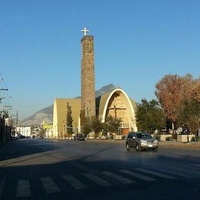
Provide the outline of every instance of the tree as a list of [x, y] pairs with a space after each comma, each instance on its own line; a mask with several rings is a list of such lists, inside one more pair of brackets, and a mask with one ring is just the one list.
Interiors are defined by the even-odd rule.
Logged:
[[87, 122], [83, 125], [81, 132], [82, 131], [83, 134], [88, 135], [92, 130], [91, 124]]
[[198, 102], [200, 102], [200, 76], [199, 78], [195, 80], [191, 88], [192, 88], [190, 91], [190, 98], [196, 100]]
[[46, 129], [41, 128], [39, 131], [39, 136], [44, 137], [45, 137], [46, 131]]
[[197, 130], [200, 126], [200, 103], [196, 98], [192, 99], [191, 100], [191, 96], [190, 98], [186, 98], [183, 103], [180, 110], [178, 118], [178, 122], [180, 126], [184, 126], [188, 127], [191, 132], [195, 134]]
[[150, 133], [152, 133], [156, 130], [161, 130], [164, 126], [165, 128], [165, 118], [163, 110], [160, 106], [160, 105], [157, 100], [152, 99], [152, 100], [148, 102], [146, 99], [142, 99], [141, 102], [140, 106], [139, 104], [138, 106], [136, 114], [136, 118], [137, 126], [139, 130], [146, 131]]
[[177, 122], [178, 119], [179, 109], [184, 99], [188, 96], [189, 96], [189, 89], [192, 84], [193, 80], [191, 75], [187, 74], [186, 76], [182, 77], [181, 77], [177, 75], [165, 75], [156, 85], [156, 89], [155, 93], [159, 101], [159, 102], [164, 110], [165, 116], [167, 120], [172, 122], [172, 130], [174, 130], [174, 127]]
[[110, 115], [106, 118], [106, 123], [103, 125], [104, 129], [108, 132], [114, 133], [118, 133], [118, 132], [120, 125], [120, 123], [123, 121], [119, 118], [116, 118]]
[[93, 116], [92, 120], [91, 125], [92, 130], [96, 133], [95, 134], [99, 133], [102, 129], [102, 125], [99, 119], [95, 117], [95, 119]]
[[71, 107], [67, 101], [67, 114], [66, 118], [67, 118], [66, 122], [67, 128], [67, 133], [72, 134], [73, 132], [73, 124], [72, 111]]

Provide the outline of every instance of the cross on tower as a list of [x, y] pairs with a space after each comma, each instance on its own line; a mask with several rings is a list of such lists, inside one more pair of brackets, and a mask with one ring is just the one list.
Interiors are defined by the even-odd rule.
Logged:
[[85, 37], [87, 34], [87, 32], [89, 32], [89, 30], [87, 30], [86, 26], [83, 30], [81, 30], [84, 34]]

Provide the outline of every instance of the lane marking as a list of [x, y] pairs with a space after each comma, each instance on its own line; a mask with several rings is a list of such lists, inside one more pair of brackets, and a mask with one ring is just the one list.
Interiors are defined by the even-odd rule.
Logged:
[[200, 166], [200, 164], [191, 164], [191, 165], [199, 168]]
[[60, 190], [55, 183], [50, 177], [44, 177], [46, 178], [41, 178], [41, 181], [45, 189], [48, 194], [51, 193], [55, 193], [60, 192]]
[[122, 172], [130, 175], [143, 180], [148, 181], [155, 181], [157, 180], [151, 177], [140, 174], [137, 173], [132, 171], [126, 170], [119, 170]]
[[131, 184], [135, 182], [131, 180], [127, 178], [126, 178], [114, 173], [106, 171], [107, 172], [104, 172], [102, 173], [118, 181], [123, 184]]
[[139, 168], [136, 170], [143, 172], [158, 176], [159, 177], [169, 179], [178, 179], [175, 177], [171, 176], [157, 172], [145, 169], [139, 169]]
[[180, 169], [179, 167], [179, 172], [185, 174], [187, 175], [185, 176], [192, 177], [199, 177], [200, 173], [200, 172], [189, 167], [181, 167]]
[[76, 162], [72, 162], [71, 164], [77, 168], [85, 171], [89, 173], [94, 173], [92, 174], [97, 173], [99, 172], [97, 171], [96, 170], [85, 166], [81, 164]]
[[19, 180], [17, 186], [17, 197], [26, 197], [31, 196], [31, 193], [30, 184], [29, 180]]
[[[185, 172], [181, 172], [178, 170], [170, 169], [172, 170], [168, 171], [170, 170], [160, 169], [158, 170], [165, 173], [170, 173], [171, 174], [180, 176], [188, 178], [192, 177], [191, 176], [184, 173]], [[172, 171], [173, 170], [175, 171]]]
[[62, 177], [76, 189], [83, 189], [88, 187], [84, 185], [84, 184], [74, 177], [70, 175], [63, 175]]
[[111, 184], [109, 182], [102, 179], [93, 174], [88, 173], [84, 173], [84, 176], [91, 180], [99, 185], [104, 186], [111, 186]]

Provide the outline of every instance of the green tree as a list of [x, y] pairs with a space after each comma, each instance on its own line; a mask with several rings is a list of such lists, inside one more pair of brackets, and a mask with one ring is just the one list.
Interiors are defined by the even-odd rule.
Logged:
[[102, 131], [102, 125], [99, 119], [95, 117], [96, 118], [92, 118], [91, 125], [92, 130], [96, 133], [94, 134], [100, 133], [98, 132]]
[[150, 133], [152, 133], [156, 130], [161, 130], [164, 126], [165, 128], [165, 119], [163, 109], [160, 107], [159, 102], [153, 99], [152, 100], [148, 102], [146, 99], [142, 99], [141, 102], [140, 106], [139, 104], [138, 106], [136, 114], [136, 120], [138, 129], [142, 131], [146, 131]]
[[71, 107], [67, 101], [67, 113], [66, 120], [67, 118], [66, 122], [67, 128], [67, 133], [72, 134], [73, 132], [73, 124], [72, 111]]
[[46, 129], [41, 128], [39, 131], [39, 136], [45, 137], [46, 131]]
[[81, 130], [83, 134], [88, 135], [92, 130], [91, 124], [87, 122], [82, 126], [82, 130]]
[[108, 132], [114, 133], [118, 133], [118, 132], [120, 125], [120, 123], [123, 121], [119, 118], [116, 118], [110, 115], [106, 118], [106, 122], [103, 126], [105, 131], [106, 130]]
[[195, 134], [197, 130], [200, 126], [200, 102], [199, 102], [195, 99], [187, 98], [187, 100], [186, 98], [181, 106], [178, 118], [178, 124], [183, 127], [183, 126], [187, 126], [190, 130], [191, 132]]

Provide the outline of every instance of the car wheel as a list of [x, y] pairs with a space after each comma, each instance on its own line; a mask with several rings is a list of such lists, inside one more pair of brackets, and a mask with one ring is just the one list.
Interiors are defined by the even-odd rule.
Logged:
[[157, 151], [158, 151], [158, 148], [155, 148], [152, 150]]
[[126, 150], [129, 151], [130, 151], [130, 147], [128, 143], [126, 145]]
[[136, 149], [137, 151], [141, 151], [141, 146], [138, 144], [136, 144]]

